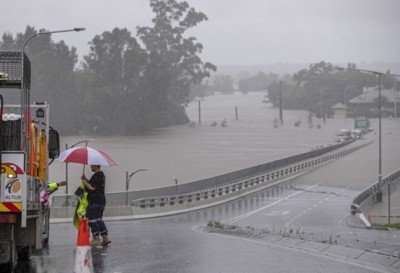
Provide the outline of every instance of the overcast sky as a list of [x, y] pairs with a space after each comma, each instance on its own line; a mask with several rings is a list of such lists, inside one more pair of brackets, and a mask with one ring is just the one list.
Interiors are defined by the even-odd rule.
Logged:
[[[201, 23], [190, 34], [196, 37], [204, 46], [202, 57], [204, 61], [209, 61], [217, 65], [246, 65], [284, 63], [313, 63], [323, 61], [335, 63], [364, 62], [400, 62], [400, 0], [229, 0], [188, 0], [189, 5], [208, 15], [208, 21]], [[19, 32], [24, 32], [27, 24], [37, 29], [56, 30], [78, 27], [85, 27], [87, 31], [76, 33], [65, 33], [53, 35], [54, 40], [65, 40], [68, 45], [77, 47], [80, 58], [89, 51], [88, 42], [96, 35], [116, 27], [129, 29], [134, 36], [136, 32], [136, 26], [150, 26], [153, 15], [149, 5], [149, 0], [66, 0], [62, 1], [50, 0], [0, 0], [3, 4], [0, 13], [0, 33], [10, 32], [14, 35]]]

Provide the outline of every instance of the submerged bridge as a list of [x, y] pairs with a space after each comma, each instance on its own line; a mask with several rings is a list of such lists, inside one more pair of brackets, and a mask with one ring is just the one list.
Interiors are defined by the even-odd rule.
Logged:
[[[347, 155], [372, 143], [364, 140], [352, 140], [336, 144], [288, 157], [251, 167], [208, 178], [174, 186], [146, 190], [122, 192], [107, 193], [107, 203], [104, 216], [130, 219], [138, 219], [155, 217], [187, 212], [217, 205], [271, 187], [276, 186]], [[54, 196], [51, 210], [52, 218], [59, 218], [72, 219], [78, 199], [73, 194], [68, 196]]]

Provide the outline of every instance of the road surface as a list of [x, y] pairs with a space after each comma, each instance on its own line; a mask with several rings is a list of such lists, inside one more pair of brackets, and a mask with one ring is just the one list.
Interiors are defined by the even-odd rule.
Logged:
[[[374, 160], [364, 155], [373, 152], [374, 146], [370, 145], [363, 149], [287, 183], [279, 187], [275, 187], [217, 207], [174, 216], [145, 220], [107, 222], [112, 241], [111, 247], [92, 250], [95, 272], [103, 273], [136, 272], [277, 272], [357, 272], [394, 272], [400, 270], [400, 265], [398, 251], [400, 247], [400, 231], [369, 230], [349, 227], [349, 206], [361, 187], [361, 181], [370, 180], [369, 172], [359, 173], [354, 183], [352, 179], [343, 180], [351, 174], [354, 167], [375, 164]], [[52, 224], [49, 248], [31, 259], [31, 265], [39, 272], [71, 272], [74, 261], [76, 231], [71, 224]], [[239, 228], [242, 232], [226, 232], [226, 230], [207, 230], [207, 224], [211, 221]], [[357, 162], [348, 168], [348, 161]]]
[[[225, 272], [229, 273], [258, 272], [388, 272], [399, 271], [398, 254], [400, 233], [396, 231], [369, 230], [350, 227], [349, 207], [353, 198], [362, 190], [377, 180], [378, 150], [377, 134], [374, 143], [341, 159], [289, 182], [281, 187], [276, 187], [215, 207], [180, 215], [144, 220], [107, 222], [112, 242], [111, 247], [92, 250], [95, 273], [156, 272]], [[135, 178], [135, 187], [141, 189], [174, 184], [173, 176], [185, 182], [247, 167], [308, 150], [318, 145], [333, 143], [335, 138], [334, 133], [339, 129], [352, 127], [352, 120], [328, 120], [321, 130], [306, 128], [304, 117], [302, 128], [293, 128], [293, 122], [299, 119], [298, 113], [284, 113], [285, 126], [272, 130], [272, 121], [276, 110], [253, 107], [247, 108], [251, 96], [237, 95], [233, 105], [228, 97], [218, 99], [226, 102], [229, 113], [218, 112], [219, 119], [228, 118], [228, 128], [210, 128], [208, 124], [217, 120], [207, 113], [217, 107], [211, 99], [203, 103], [203, 124], [194, 128], [175, 128], [156, 135], [142, 137], [100, 138], [92, 146], [105, 147], [106, 151], [116, 156], [120, 167], [108, 170], [108, 191], [124, 191], [124, 172], [131, 169], [127, 162], [138, 168], [149, 168], [153, 170]], [[51, 225], [49, 247], [36, 255], [27, 263], [20, 263], [18, 267], [25, 267], [22, 272], [73, 272], [77, 232], [71, 223]], [[398, 121], [383, 119], [383, 165], [384, 175], [398, 168], [400, 129]], [[224, 229], [208, 229], [207, 224], [211, 221], [235, 228], [233, 233]], [[61, 163], [53, 173], [54, 180], [62, 179], [64, 175]], [[239, 103], [239, 120], [235, 121], [232, 116], [235, 103]], [[192, 108], [191, 115], [195, 121], [196, 111]], [[376, 257], [370, 250], [384, 254]], [[303, 244], [298, 240], [308, 239], [308, 244]], [[75, 175], [71, 170], [71, 176], [79, 176], [80, 168]], [[369, 248], [369, 253], [363, 252], [363, 248]], [[72, 137], [68, 141], [80, 140]]]

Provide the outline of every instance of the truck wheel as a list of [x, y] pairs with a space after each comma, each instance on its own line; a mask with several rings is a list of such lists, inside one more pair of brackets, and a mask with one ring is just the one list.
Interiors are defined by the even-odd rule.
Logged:
[[11, 260], [9, 263], [5, 264], [0, 264], [0, 272], [8, 273], [12, 273], [13, 272], [13, 268]]
[[29, 260], [29, 259], [31, 255], [31, 247], [29, 246], [26, 246], [22, 247], [17, 247], [17, 253], [18, 261], [25, 261]]
[[0, 272], [8, 273], [12, 273], [14, 269], [17, 262], [17, 257], [16, 250], [14, 242], [12, 242], [11, 245], [11, 249], [9, 249], [11, 257], [8, 263], [0, 264]]

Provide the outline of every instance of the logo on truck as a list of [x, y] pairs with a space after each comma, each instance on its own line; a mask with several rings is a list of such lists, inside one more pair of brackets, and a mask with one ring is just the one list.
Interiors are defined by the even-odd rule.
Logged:
[[13, 163], [7, 162], [3, 162], [1, 166], [1, 174], [5, 174], [9, 177], [15, 177], [19, 174], [23, 174], [24, 173], [22, 169], [17, 165]]
[[4, 200], [7, 202], [20, 201], [22, 200], [21, 191], [21, 185], [22, 187], [21, 180], [16, 176], [19, 174], [23, 174], [23, 172], [21, 168], [15, 164], [6, 162], [1, 165], [1, 172], [2, 174], [6, 174], [7, 178], [6, 179], [4, 195]]

